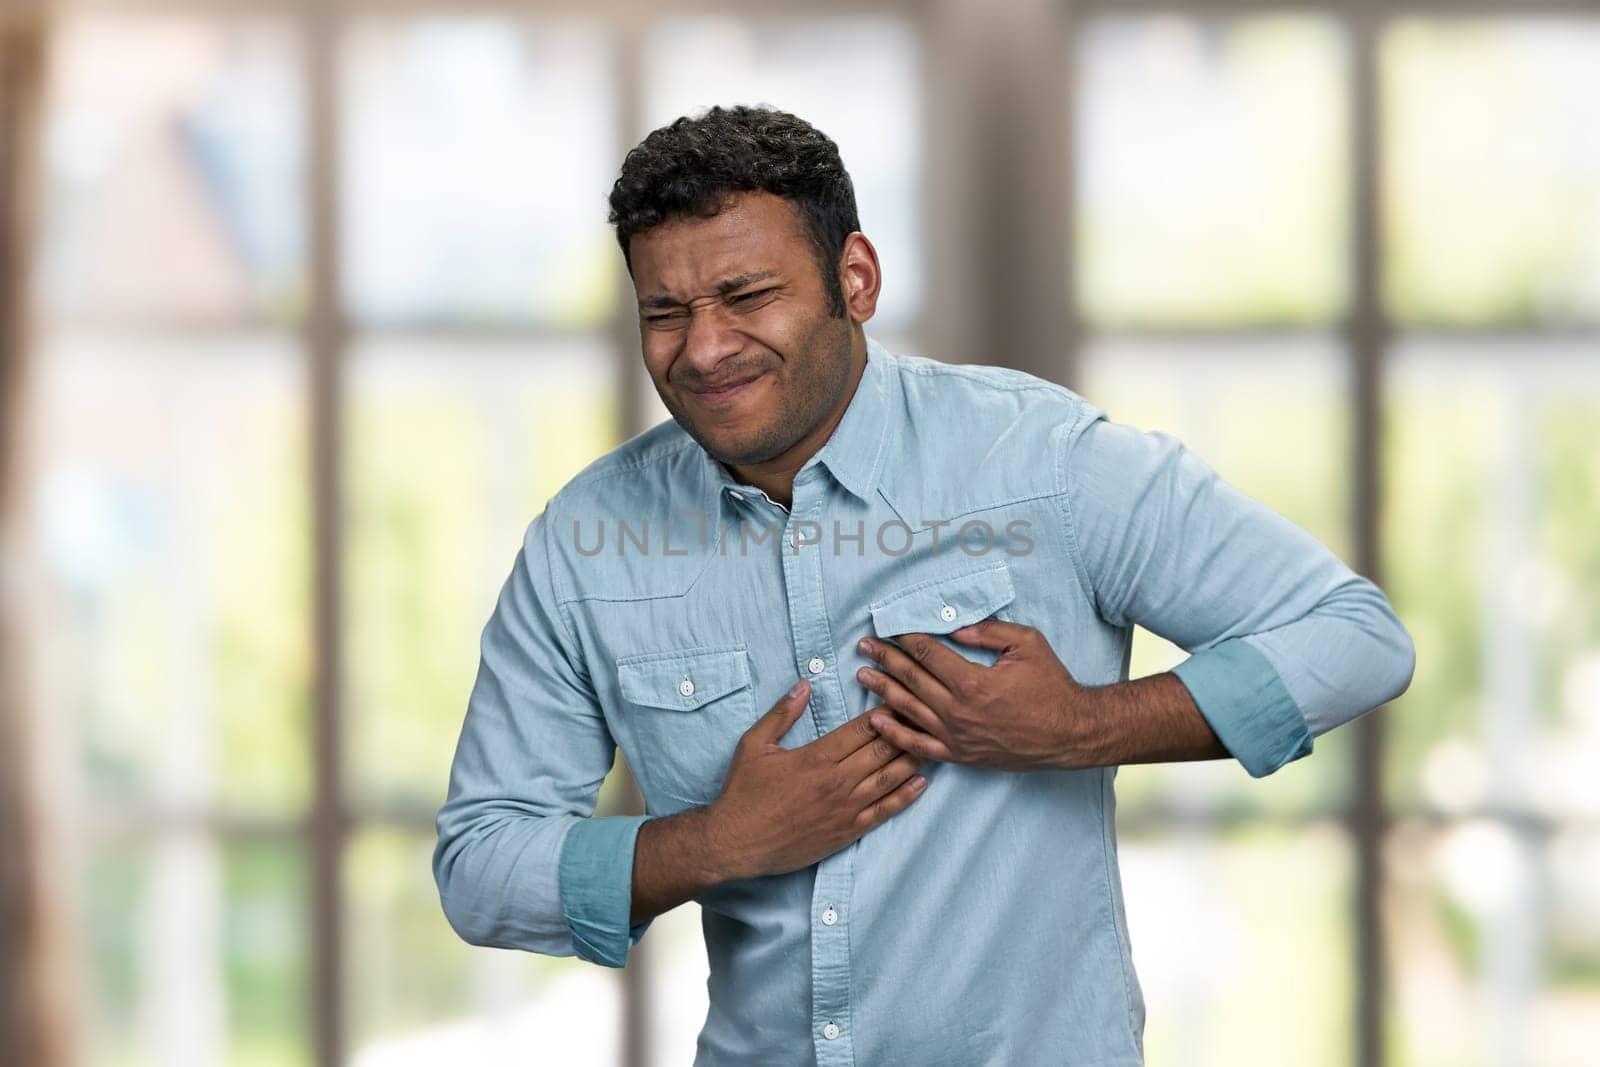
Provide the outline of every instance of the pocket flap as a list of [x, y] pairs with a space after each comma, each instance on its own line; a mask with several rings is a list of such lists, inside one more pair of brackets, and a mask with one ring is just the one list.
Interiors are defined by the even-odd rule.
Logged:
[[1002, 561], [984, 568], [929, 580], [899, 591], [869, 605], [875, 632], [881, 638], [913, 632], [945, 634], [987, 618], [1013, 601], [1014, 590], [1008, 566]]
[[631, 656], [616, 661], [621, 695], [629, 703], [673, 710], [690, 710], [751, 685], [746, 649], [739, 647], [690, 649]]

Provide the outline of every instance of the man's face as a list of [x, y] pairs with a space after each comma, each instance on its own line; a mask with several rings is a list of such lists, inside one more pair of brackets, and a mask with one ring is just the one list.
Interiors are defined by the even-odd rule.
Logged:
[[714, 218], [673, 219], [633, 237], [630, 248], [634, 286], [640, 302], [640, 330], [644, 360], [660, 397], [672, 416], [713, 456], [729, 466], [759, 464], [781, 456], [829, 417], [841, 400], [850, 377], [853, 323], [849, 317], [829, 317], [827, 293], [799, 214], [787, 200], [766, 192], [742, 193]]

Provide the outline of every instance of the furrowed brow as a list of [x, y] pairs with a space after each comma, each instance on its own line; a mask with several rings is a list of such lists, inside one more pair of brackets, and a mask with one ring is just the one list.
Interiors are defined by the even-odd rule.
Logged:
[[[771, 279], [777, 276], [777, 272], [769, 270], [746, 273], [719, 281], [714, 287], [717, 295], [724, 295], [759, 281]], [[641, 310], [676, 307], [685, 303], [670, 295], [664, 294], [655, 294], [640, 300], [638, 305]]]

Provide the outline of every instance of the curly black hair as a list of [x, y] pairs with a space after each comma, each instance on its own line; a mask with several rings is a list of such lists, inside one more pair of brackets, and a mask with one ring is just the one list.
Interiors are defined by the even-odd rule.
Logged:
[[716, 216], [736, 193], [764, 190], [793, 202], [804, 223], [829, 297], [829, 313], [836, 318], [845, 316], [844, 296], [837, 269], [847, 235], [860, 229], [853, 184], [841, 160], [836, 144], [818, 129], [792, 114], [764, 106], [714, 106], [695, 117], [683, 116], [655, 130], [628, 153], [609, 197], [609, 217], [631, 276], [630, 238], [670, 219], [692, 216], [706, 218]]

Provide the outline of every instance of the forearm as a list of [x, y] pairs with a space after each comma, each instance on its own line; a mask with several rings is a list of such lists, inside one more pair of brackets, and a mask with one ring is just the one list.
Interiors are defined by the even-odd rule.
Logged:
[[635, 843], [633, 866], [631, 924], [637, 925], [669, 910], [724, 882], [739, 876], [735, 862], [717, 840], [714, 821], [709, 808], [696, 808], [675, 815], [649, 820], [640, 827]]
[[514, 949], [552, 955], [569, 955], [573, 950], [563, 912], [556, 872], [566, 818], [530, 818], [457, 797], [445, 804], [438, 822], [438, 838], [433, 857], [433, 869], [444, 913], [460, 937], [471, 945]]
[[1184, 683], [1170, 671], [1106, 686], [1082, 688], [1078, 693], [1086, 713], [1072, 716], [1077, 723], [1064, 747], [1064, 766], [1079, 767], [1219, 759], [1231, 756], [1200, 711]]

